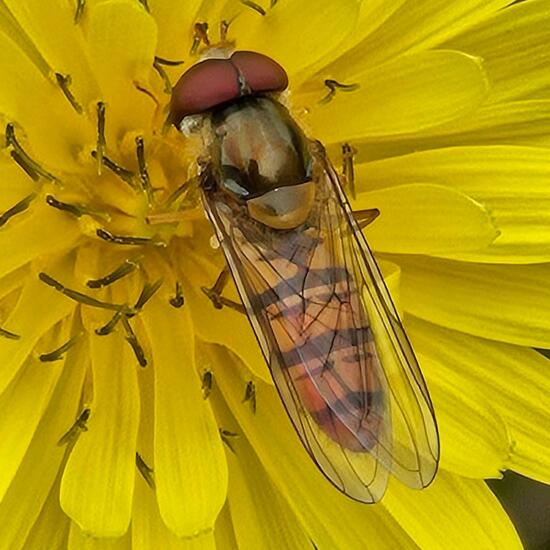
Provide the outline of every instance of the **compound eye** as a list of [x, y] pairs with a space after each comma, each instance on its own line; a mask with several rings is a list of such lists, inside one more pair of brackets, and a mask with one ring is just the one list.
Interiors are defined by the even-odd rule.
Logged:
[[228, 59], [208, 59], [193, 66], [181, 76], [172, 91], [170, 114], [172, 123], [178, 125], [185, 116], [203, 112], [215, 106], [239, 97], [238, 73], [235, 66]]
[[298, 185], [280, 187], [261, 196], [247, 201], [248, 214], [255, 220], [269, 227], [282, 230], [287, 229], [293, 229], [304, 223], [308, 217], [313, 206], [315, 198], [315, 185], [313, 181], [309, 181]]

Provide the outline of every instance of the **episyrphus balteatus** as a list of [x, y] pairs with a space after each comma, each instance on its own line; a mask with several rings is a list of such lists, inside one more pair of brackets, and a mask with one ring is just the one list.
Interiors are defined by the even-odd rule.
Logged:
[[189, 69], [180, 79], [172, 94], [171, 119], [179, 127], [185, 127], [190, 117], [199, 122], [206, 153], [201, 162], [200, 181], [204, 206], [224, 253], [247, 314], [287, 412], [305, 448], [327, 478], [346, 495], [363, 502], [378, 502], [384, 493], [390, 472], [411, 488], [424, 488], [435, 478], [439, 456], [439, 441], [433, 408], [420, 368], [380, 271], [354, 216], [336, 173], [319, 141], [308, 139], [276, 96], [288, 85], [285, 70], [273, 60], [255, 52], [238, 51], [226, 57], [203, 60]]

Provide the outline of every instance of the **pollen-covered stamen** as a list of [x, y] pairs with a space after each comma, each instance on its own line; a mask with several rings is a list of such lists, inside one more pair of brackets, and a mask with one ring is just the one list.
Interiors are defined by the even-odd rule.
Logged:
[[98, 175], [102, 174], [103, 158], [105, 152], [106, 144], [105, 132], [106, 112], [106, 107], [104, 102], [101, 101], [97, 103], [97, 137], [96, 150], [97, 170]]
[[127, 307], [123, 304], [118, 304], [106, 302], [99, 300], [75, 290], [66, 287], [59, 282], [43, 272], [39, 272], [39, 279], [46, 284], [71, 299], [79, 303], [93, 307], [116, 311], [123, 310]]
[[114, 329], [118, 323], [121, 319], [124, 312], [123, 308], [120, 310], [116, 311], [112, 318], [103, 326], [97, 329], [95, 329], [95, 333], [100, 336], [109, 335]]
[[325, 104], [331, 101], [335, 95], [337, 90], [340, 90], [344, 92], [351, 92], [359, 89], [360, 85], [356, 83], [350, 84], [343, 84], [335, 80], [331, 79], [326, 79], [324, 82], [325, 86], [330, 89], [329, 90], [328, 94], [317, 103], [321, 104]]
[[123, 315], [121, 318], [122, 324], [126, 332], [126, 340], [130, 345], [135, 355], [138, 362], [141, 367], [146, 367], [148, 363], [143, 347], [141, 346], [135, 333], [129, 322], [128, 315]]
[[176, 280], [176, 287], [175, 296], [171, 297], [169, 301], [170, 305], [171, 305], [176, 308], [179, 308], [183, 306], [185, 301], [184, 299], [182, 286], [180, 282]]
[[21, 336], [17, 334], [0, 327], [0, 337], [2, 337], [13, 340], [18, 340], [22, 337]]
[[145, 156], [144, 141], [142, 136], [138, 136], [135, 140], [136, 145], [136, 149], [139, 171], [140, 178], [143, 190], [145, 191], [149, 204], [152, 205], [153, 201], [153, 191], [149, 175]]
[[[101, 159], [104, 166], [110, 170], [122, 180], [129, 185], [135, 190], [139, 188], [135, 181], [135, 176], [134, 172], [122, 167], [113, 161], [104, 154]], [[98, 158], [98, 154], [95, 150], [91, 152], [92, 157], [97, 160]]]
[[72, 337], [65, 343], [56, 349], [50, 352], [39, 355], [39, 360], [43, 362], [53, 362], [58, 361], [63, 359], [63, 355], [71, 348], [76, 344], [79, 339], [84, 333], [80, 332]]
[[26, 153], [19, 143], [15, 135], [15, 128], [12, 123], [8, 123], [6, 127], [6, 146], [12, 148], [10, 155], [15, 161], [33, 180], [37, 181], [41, 177], [54, 182], [59, 181], [56, 177], [41, 166]]
[[127, 259], [118, 267], [113, 271], [107, 275], [98, 279], [92, 279], [87, 281], [86, 284], [89, 288], [97, 289], [111, 284], [130, 274], [140, 266], [139, 260], [133, 260]]
[[354, 164], [353, 159], [357, 151], [348, 143], [344, 143], [342, 146], [342, 158], [343, 162], [342, 171], [345, 182], [348, 185], [351, 195], [354, 199], [356, 198], [355, 179]]
[[36, 197], [36, 193], [31, 193], [18, 202], [13, 206], [0, 215], [0, 227], [4, 226], [12, 217], [27, 210], [31, 203]]
[[86, 0], [77, 0], [77, 5], [74, 17], [74, 23], [77, 24], [79, 23], [83, 15], [86, 2]]
[[155, 490], [154, 470], [146, 463], [140, 454], [136, 451], [136, 466], [141, 475], [147, 484], [151, 489]]
[[264, 16], [266, 15], [266, 12], [263, 7], [256, 3], [251, 0], [239, 0], [241, 4], [242, 4], [252, 9], [261, 15]]
[[202, 376], [201, 384], [201, 388], [203, 395], [203, 399], [207, 399], [211, 393], [213, 388], [214, 378], [213, 372], [207, 369]]
[[253, 413], [256, 413], [256, 390], [255, 385], [253, 381], [249, 381], [247, 384], [244, 397], [242, 401], [244, 403], [249, 402]]
[[61, 89], [63, 93], [74, 109], [78, 114], [83, 114], [83, 109], [79, 102], [78, 102], [73, 94], [70, 89], [72, 83], [72, 79], [70, 75], [64, 75], [60, 73], [55, 73], [56, 78], [57, 82]]
[[91, 408], [84, 408], [74, 423], [69, 429], [58, 441], [57, 446], [63, 446], [69, 443], [74, 443], [81, 432], [88, 430], [87, 423], [91, 413]]
[[231, 439], [239, 437], [239, 434], [222, 428], [219, 428], [219, 430], [220, 436], [222, 440], [227, 446], [232, 453], [235, 454], [235, 451], [231, 442]]
[[139, 246], [143, 245], [150, 244], [161, 247], [165, 247], [167, 245], [163, 242], [159, 241], [155, 241], [148, 237], [142, 237], [126, 236], [116, 235], [104, 229], [96, 229], [96, 235], [103, 240], [107, 242], [124, 245], [128, 245]]
[[210, 41], [208, 35], [208, 23], [204, 22], [197, 22], [194, 26], [194, 36], [192, 46], [190, 52], [191, 55], [195, 55], [202, 41], [206, 46], [210, 46]]

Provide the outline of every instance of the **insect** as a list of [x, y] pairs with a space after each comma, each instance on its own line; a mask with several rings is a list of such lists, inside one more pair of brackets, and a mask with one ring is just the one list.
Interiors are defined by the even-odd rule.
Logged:
[[270, 57], [255, 52], [237, 51], [222, 58], [207, 58], [185, 72], [173, 89], [171, 108], [172, 123], [181, 128], [198, 117], [206, 154], [200, 165], [200, 186], [205, 207], [284, 406], [304, 446], [325, 476], [341, 491], [360, 502], [376, 502], [382, 498], [391, 473], [411, 488], [425, 488], [435, 477], [439, 456], [439, 441], [433, 407], [417, 361], [382, 276], [349, 205], [337, 175], [319, 141], [308, 139], [277, 97], [289, 81], [283, 68]]

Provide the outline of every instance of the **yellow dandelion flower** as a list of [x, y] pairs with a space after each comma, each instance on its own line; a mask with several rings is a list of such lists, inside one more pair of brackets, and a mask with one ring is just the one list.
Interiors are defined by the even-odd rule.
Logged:
[[[0, 170], [0, 549], [85, 548], [284, 549], [441, 548], [521, 548], [515, 529], [483, 481], [509, 469], [544, 482], [550, 481], [550, 385], [547, 359], [532, 348], [550, 348], [550, 295], [547, 290], [550, 256], [549, 161], [548, 1], [532, 0], [511, 6], [511, 0], [277, 1], [151, 0], [0, 1], [0, 105], [5, 137]], [[431, 486], [418, 492], [392, 481], [381, 503], [369, 506], [343, 496], [323, 478], [301, 445], [285, 413], [246, 317], [231, 306], [216, 310], [201, 288], [212, 286], [224, 265], [223, 254], [211, 244], [212, 228], [205, 219], [196, 186], [184, 185], [196, 175], [200, 148], [166, 123], [171, 85], [209, 42], [216, 43], [220, 22], [228, 21], [227, 38], [237, 49], [263, 52], [285, 67], [291, 82], [284, 100], [307, 133], [323, 142], [336, 165], [342, 143], [350, 143], [355, 163], [355, 210], [377, 207], [382, 215], [365, 230], [403, 317], [432, 395], [441, 437], [440, 470]], [[239, 300], [232, 285], [223, 293], [230, 304]]]

